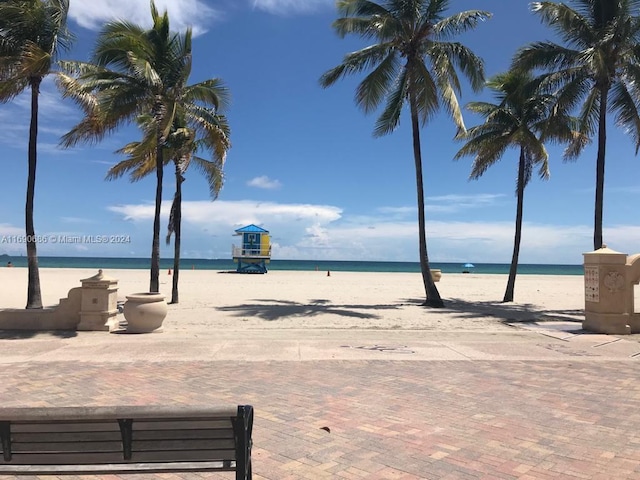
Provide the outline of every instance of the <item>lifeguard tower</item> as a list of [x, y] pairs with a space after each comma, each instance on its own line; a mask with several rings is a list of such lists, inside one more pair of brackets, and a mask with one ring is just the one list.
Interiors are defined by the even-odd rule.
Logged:
[[267, 269], [266, 265], [270, 262], [271, 249], [269, 231], [252, 224], [235, 230], [235, 235], [242, 237], [241, 246], [233, 245], [232, 250], [233, 261], [238, 264], [237, 269], [237, 273], [267, 273]]

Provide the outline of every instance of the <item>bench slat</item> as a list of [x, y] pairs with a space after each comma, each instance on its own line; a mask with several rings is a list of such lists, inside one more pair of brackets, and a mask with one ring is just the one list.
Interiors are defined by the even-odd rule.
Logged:
[[14, 454], [22, 453], [43, 452], [82, 452], [86, 451], [91, 452], [115, 452], [122, 453], [122, 445], [121, 441], [105, 442], [88, 441], [74, 442], [56, 442], [45, 441], [41, 442], [28, 442], [30, 443], [16, 442], [12, 442], [12, 450]]
[[122, 464], [116, 463], [104, 465], [5, 465], [0, 464], [1, 472], [4, 473], [18, 475], [57, 475], [61, 473], [75, 475], [82, 475], [122, 473], [122, 474], [133, 473], [149, 473], [205, 471], [234, 471], [236, 467], [235, 462], [228, 465], [221, 462], [183, 462], [179, 463], [160, 462], [156, 463], [136, 463]]
[[100, 432], [107, 432], [111, 431], [116, 432], [120, 431], [118, 423], [115, 419], [102, 422], [58, 422], [36, 423], [28, 423], [12, 422], [11, 427], [12, 433], [28, 433], [49, 432], [53, 433], [64, 432], [89, 432], [93, 431]]
[[[132, 452], [153, 451], [194, 450], [226, 450], [235, 448], [235, 442], [233, 438], [213, 439], [186, 439], [182, 437], [164, 439], [134, 440], [132, 447]], [[87, 452], [95, 453], [100, 452], [122, 452], [122, 441], [103, 442], [91, 441], [72, 442], [68, 441], [62, 442], [12, 442], [12, 450], [14, 454], [22, 453], [51, 452], [76, 452], [80, 454]]]
[[152, 462], [173, 461], [177, 462], [194, 461], [202, 461], [213, 460], [218, 461], [229, 460], [235, 460], [235, 449], [232, 448], [227, 450], [222, 449], [218, 450], [190, 450], [180, 451], [176, 450], [170, 451], [133, 451], [131, 462]]
[[182, 421], [180, 420], [163, 420], [159, 419], [153, 420], [144, 420], [134, 419], [134, 430], [138, 431], [147, 430], [167, 430], [171, 429], [180, 430], [217, 429], [232, 429], [231, 417], [224, 419], [218, 419], [214, 420], [206, 419]]
[[[53, 465], [93, 464], [116, 463], [127, 463], [123, 458], [122, 450], [114, 452], [37, 452], [32, 453], [26, 452], [14, 452], [10, 464]], [[229, 449], [183, 450], [141, 451], [133, 451], [131, 461], [136, 463], [145, 462], [161, 462], [212, 461], [235, 460], [235, 450], [233, 447]], [[0, 460], [0, 465], [7, 463]]]
[[101, 441], [121, 441], [121, 435], [119, 431], [105, 432], [69, 432], [55, 433], [51, 432], [39, 433], [35, 432], [31, 433], [18, 433], [12, 434], [12, 443], [16, 444], [19, 443], [56, 442], [62, 443], [65, 442], [78, 442]]
[[[17, 452], [13, 454], [10, 464], [23, 464], [44, 465], [49, 464], [58, 465], [82, 463], [89, 464], [114, 463], [124, 463], [122, 450], [114, 452], [71, 452], [31, 453]], [[0, 461], [0, 465], [10, 462]]]
[[23, 422], [21, 421], [42, 422], [57, 420], [73, 421], [80, 418], [88, 420], [97, 419], [101, 420], [115, 418], [134, 418], [138, 419], [149, 418], [161, 418], [165, 419], [174, 418], [216, 418], [235, 417], [238, 409], [227, 407], [181, 405], [180, 406], [154, 405], [152, 406], [128, 406], [72, 407], [3, 407], [0, 411], [0, 421]]
[[204, 439], [191, 439], [187, 440], [183, 439], [154, 440], [142, 441], [134, 441], [132, 445], [133, 456], [135, 456], [137, 452], [152, 451], [192, 450], [225, 450], [234, 449], [235, 445], [234, 438], [228, 439], [218, 439], [214, 440]]
[[155, 430], [139, 431], [134, 429], [132, 434], [133, 441], [167, 438], [173, 438], [177, 437], [187, 439], [191, 439], [206, 438], [210, 439], [229, 438], [234, 438], [234, 431], [226, 429], [204, 430]]

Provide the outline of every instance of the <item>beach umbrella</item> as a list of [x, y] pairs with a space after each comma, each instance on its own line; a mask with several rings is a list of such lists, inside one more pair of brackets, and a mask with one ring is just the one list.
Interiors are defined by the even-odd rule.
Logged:
[[462, 266], [465, 268], [474, 268], [474, 265], [471, 263], [466, 263]]

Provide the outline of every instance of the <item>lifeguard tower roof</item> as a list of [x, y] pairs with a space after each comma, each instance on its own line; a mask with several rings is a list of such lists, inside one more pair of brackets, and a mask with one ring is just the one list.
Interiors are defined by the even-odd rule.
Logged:
[[235, 233], [239, 235], [246, 233], [269, 233], [268, 231], [264, 229], [253, 224], [251, 224], [246, 226], [236, 230], [235, 229]]

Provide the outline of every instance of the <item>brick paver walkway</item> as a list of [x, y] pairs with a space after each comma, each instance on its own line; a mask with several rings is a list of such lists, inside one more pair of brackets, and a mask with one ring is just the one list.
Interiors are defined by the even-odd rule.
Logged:
[[[256, 409], [253, 456], [255, 479], [489, 479], [640, 479], [640, 377], [635, 361], [574, 361], [570, 358], [560, 361], [413, 361], [357, 360], [234, 362], [230, 361], [96, 362], [49, 361], [0, 365], [0, 398], [3, 405], [154, 404], [249, 403]], [[190, 474], [122, 476], [132, 478], [194, 478], [231, 479], [233, 474]]]

